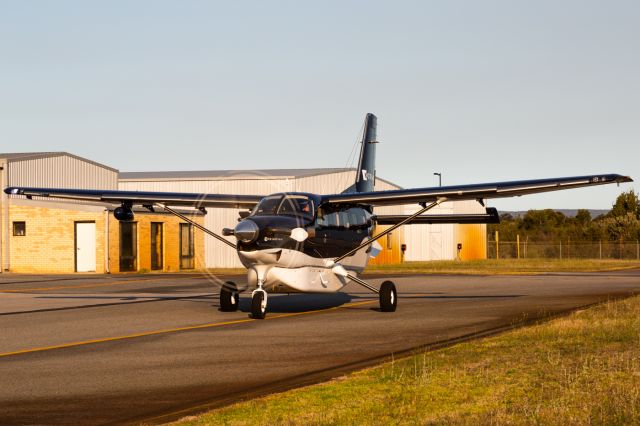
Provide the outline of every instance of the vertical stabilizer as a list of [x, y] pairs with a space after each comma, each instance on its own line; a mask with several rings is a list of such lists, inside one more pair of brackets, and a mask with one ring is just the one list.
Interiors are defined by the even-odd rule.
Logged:
[[355, 192], [369, 192], [374, 190], [375, 178], [376, 173], [375, 168], [375, 155], [377, 140], [377, 117], [369, 112], [366, 116], [363, 134], [361, 144], [361, 148], [355, 184]]

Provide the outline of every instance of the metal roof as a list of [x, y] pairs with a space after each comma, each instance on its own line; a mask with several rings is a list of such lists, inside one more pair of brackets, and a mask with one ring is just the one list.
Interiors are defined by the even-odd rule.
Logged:
[[119, 172], [119, 180], [163, 180], [186, 179], [195, 179], [199, 180], [211, 178], [222, 179], [268, 179], [297, 178], [336, 173], [355, 170], [355, 168], [314, 168], [310, 169], [272, 169], [250, 170], [216, 170], [194, 171], [170, 171], [148, 172]]
[[34, 152], [12, 153], [0, 153], [0, 159], [5, 159], [9, 161], [9, 162], [29, 160], [41, 158], [46, 158], [62, 156], [66, 156], [74, 158], [85, 162], [90, 163], [99, 167], [107, 169], [117, 173], [118, 170], [100, 163], [66, 152], [62, 151], [56, 151], [54, 152]]

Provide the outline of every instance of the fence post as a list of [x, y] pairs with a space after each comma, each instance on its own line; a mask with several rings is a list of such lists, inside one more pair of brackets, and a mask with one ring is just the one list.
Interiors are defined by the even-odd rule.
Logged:
[[562, 259], [562, 242], [560, 239], [559, 250], [560, 259]]
[[495, 233], [496, 251], [496, 259], [499, 259], [499, 233], [496, 229]]
[[516, 240], [517, 244], [517, 259], [520, 259], [520, 237], [518, 233], [517, 236]]
[[637, 240], [636, 242], [637, 260], [640, 260], [640, 240]]
[[601, 261], [602, 259], [602, 240], [600, 240], [599, 243], [599, 257]]

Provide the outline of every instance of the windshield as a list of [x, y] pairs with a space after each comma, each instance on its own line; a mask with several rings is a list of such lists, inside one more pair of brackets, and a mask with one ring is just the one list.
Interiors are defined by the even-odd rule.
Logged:
[[274, 215], [282, 197], [283, 196], [279, 195], [270, 196], [263, 198], [257, 206], [253, 209], [252, 215]]
[[283, 215], [305, 215], [312, 216], [314, 212], [314, 208], [313, 203], [308, 197], [304, 196], [285, 196], [278, 210], [278, 214]]

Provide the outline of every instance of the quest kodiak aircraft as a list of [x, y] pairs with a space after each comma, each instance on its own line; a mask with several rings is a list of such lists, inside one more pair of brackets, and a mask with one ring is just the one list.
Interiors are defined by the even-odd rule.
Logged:
[[[121, 204], [113, 211], [116, 219], [127, 222], [134, 218], [133, 205], [142, 206], [152, 211], [157, 207], [171, 213], [236, 250], [241, 262], [248, 270], [248, 286], [241, 289], [232, 282], [223, 283], [220, 293], [220, 306], [222, 311], [234, 311], [238, 309], [240, 291], [252, 289], [251, 316], [262, 320], [266, 315], [268, 293], [333, 293], [352, 281], [379, 295], [380, 311], [393, 313], [397, 305], [397, 293], [394, 283], [385, 280], [379, 289], [358, 278], [371, 257], [375, 257], [381, 248], [377, 240], [403, 225], [430, 223], [498, 223], [499, 219], [496, 209], [487, 208], [484, 214], [423, 215], [429, 210], [446, 201], [476, 200], [484, 206], [484, 199], [508, 197], [588, 186], [633, 181], [630, 177], [614, 174], [603, 174], [545, 179], [379, 191], [374, 191], [377, 117], [367, 113], [362, 138], [355, 184], [340, 194], [282, 193], [267, 195], [200, 194], [192, 193], [86, 190], [43, 188], [9, 187], [4, 190], [8, 194], [81, 200]], [[222, 230], [222, 235], [236, 237], [236, 245], [174, 210], [173, 206], [189, 206], [205, 211], [206, 207], [243, 209], [234, 228]], [[414, 204], [421, 207], [413, 215], [375, 215], [375, 206], [401, 205]], [[392, 225], [374, 236], [375, 224]]]

